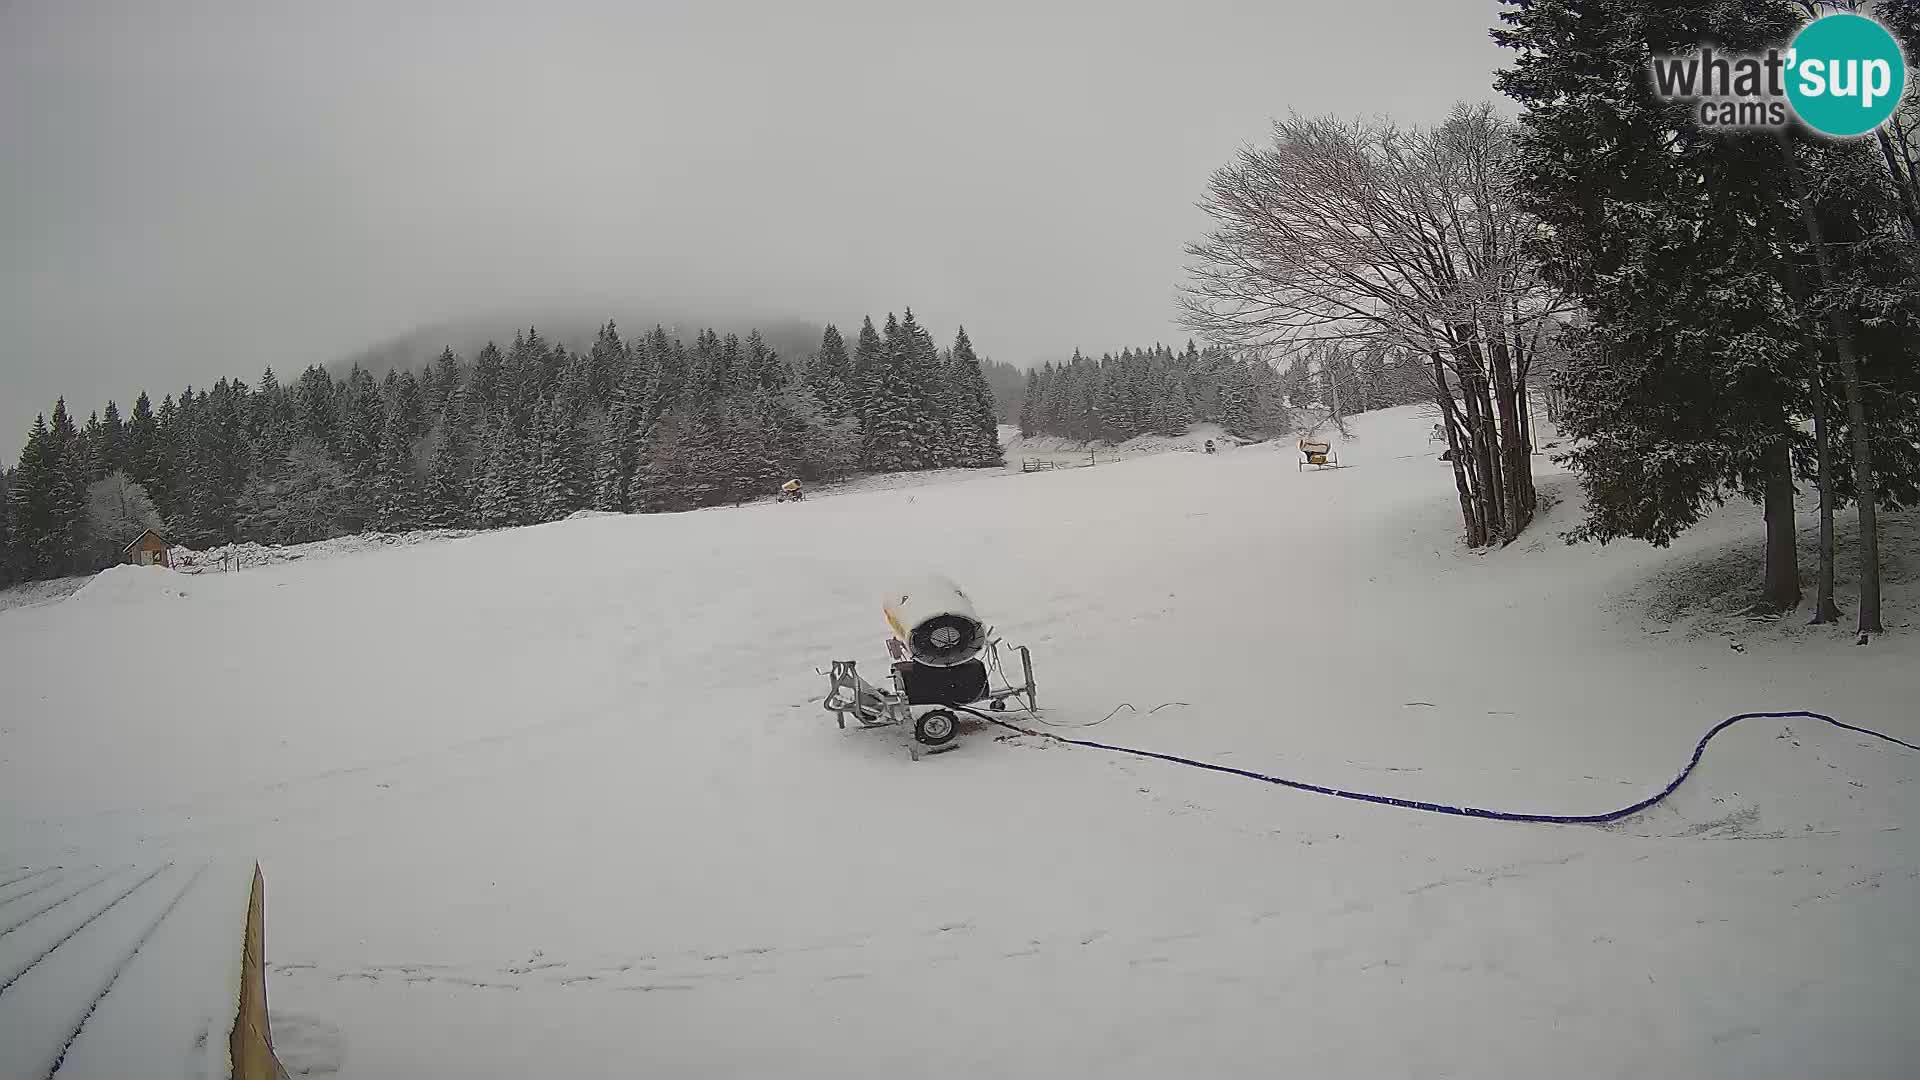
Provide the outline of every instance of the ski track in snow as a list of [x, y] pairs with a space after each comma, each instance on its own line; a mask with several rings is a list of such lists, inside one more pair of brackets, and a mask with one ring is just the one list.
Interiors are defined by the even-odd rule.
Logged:
[[1920, 1003], [1920, 783], [1916, 756], [1819, 725], [1748, 723], [1714, 743], [1696, 775], [1668, 802], [1610, 827], [1553, 827], [1452, 820], [1348, 803], [963, 723], [959, 752], [911, 764], [899, 730], [838, 731], [818, 702], [829, 659], [883, 667], [877, 599], [893, 575], [940, 569], [966, 584], [1006, 640], [1033, 645], [1044, 720], [1029, 726], [1360, 790], [1516, 810], [1595, 812], [1637, 800], [1669, 779], [1704, 728], [1737, 710], [1810, 707], [1912, 739], [1920, 735], [1899, 674], [1920, 667], [1915, 638], [1896, 632], [1859, 651], [1842, 636], [1769, 630], [1744, 651], [1650, 632], [1624, 602], [1664, 567], [1700, 564], [1753, 525], [1736, 507], [1669, 550], [1565, 548], [1552, 538], [1577, 512], [1567, 478], [1536, 459], [1552, 510], [1508, 551], [1461, 552], [1447, 474], [1421, 442], [1431, 422], [1411, 408], [1358, 418], [1339, 472], [1295, 472], [1291, 445], [1242, 446], [1031, 475], [982, 473], [851, 486], [799, 504], [571, 522], [182, 579], [161, 571], [117, 570], [65, 600], [0, 614], [0, 944], [45, 922], [50, 903], [122, 889], [125, 866], [208, 851], [258, 857], [267, 875], [268, 962], [275, 1033], [294, 1076], [944, 1075], [949, 1076], [1390, 1075], [1807, 1076], [1843, 1059], [1857, 1076], [1911, 1076]]

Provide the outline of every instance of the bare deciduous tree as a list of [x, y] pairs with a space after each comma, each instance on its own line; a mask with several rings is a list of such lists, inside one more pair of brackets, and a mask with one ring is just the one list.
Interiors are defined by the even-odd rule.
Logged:
[[1183, 299], [1186, 323], [1215, 341], [1272, 355], [1293, 353], [1313, 342], [1353, 343], [1423, 363], [1448, 439], [1467, 541], [1474, 546], [1512, 541], [1531, 519], [1535, 503], [1525, 405], [1531, 361], [1568, 307], [1563, 295], [1540, 278], [1529, 251], [1539, 237], [1537, 222], [1520, 208], [1508, 181], [1512, 127], [1484, 106], [1458, 106], [1446, 122], [1431, 128], [1401, 129], [1389, 123], [1292, 118], [1276, 123], [1271, 146], [1244, 148], [1232, 163], [1214, 172], [1202, 209], [1213, 219], [1207, 238], [1188, 247], [1191, 279]]

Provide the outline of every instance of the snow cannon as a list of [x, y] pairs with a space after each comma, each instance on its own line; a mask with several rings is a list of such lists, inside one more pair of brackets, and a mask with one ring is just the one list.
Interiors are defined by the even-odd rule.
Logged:
[[888, 595], [882, 608], [888, 625], [907, 658], [918, 664], [939, 668], [957, 667], [977, 658], [987, 646], [987, 628], [975, 613], [971, 601], [955, 583], [943, 577], [931, 576]]
[[887, 643], [891, 659], [891, 687], [875, 686], [860, 677], [852, 660], [832, 660], [828, 691], [822, 704], [845, 729], [850, 718], [865, 730], [899, 724], [911, 727], [916, 745], [908, 747], [914, 758], [952, 749], [962, 714], [981, 702], [996, 712], [1005, 710], [1010, 700], [1032, 712], [1038, 707], [1029, 648], [1016, 646], [1023, 681], [1015, 685], [1003, 673], [998, 640], [976, 613], [970, 599], [952, 580], [932, 575], [886, 595], [881, 606], [892, 636]]

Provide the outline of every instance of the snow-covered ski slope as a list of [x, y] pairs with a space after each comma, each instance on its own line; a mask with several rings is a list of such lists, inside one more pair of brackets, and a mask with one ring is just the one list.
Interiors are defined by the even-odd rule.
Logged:
[[[1659, 573], [1759, 535], [1751, 512], [1731, 508], [1669, 550], [1564, 547], [1578, 491], [1540, 458], [1544, 487], [1565, 497], [1518, 545], [1478, 557], [1459, 550], [1452, 484], [1415, 409], [1359, 418], [1339, 471], [1296, 472], [1291, 443], [669, 516], [605, 517], [202, 577], [122, 568], [60, 603], [0, 613], [0, 864], [34, 866], [125, 849], [257, 856], [265, 872], [270, 1003], [288, 1066], [350, 1077], [1403, 1077], [1903, 1077], [1920, 1071], [1920, 756], [1816, 724], [1748, 722], [1716, 739], [1698, 773], [1669, 803], [1611, 829], [1493, 824], [1348, 803], [1163, 764], [968, 730], [961, 751], [913, 764], [899, 731], [838, 731], [817, 703], [829, 659], [884, 662], [880, 598], [897, 574], [950, 573], [1010, 640], [1032, 645], [1046, 719], [1064, 725], [1113, 718], [1081, 735], [1355, 789], [1505, 809], [1586, 812], [1621, 806], [1664, 784], [1708, 725], [1739, 710], [1808, 708], [1920, 740], [1920, 645], [1911, 625], [1858, 649], [1843, 634], [1759, 628], [1735, 651], [1725, 635], [1650, 634], [1630, 599]], [[1906, 584], [1888, 597], [1897, 620], [1916, 600]]]

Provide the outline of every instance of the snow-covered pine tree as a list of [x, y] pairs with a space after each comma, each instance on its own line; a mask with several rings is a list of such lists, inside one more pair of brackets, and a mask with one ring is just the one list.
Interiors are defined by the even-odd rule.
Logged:
[[473, 509], [476, 520], [483, 528], [498, 528], [520, 523], [526, 514], [522, 490], [520, 450], [510, 424], [505, 417], [497, 415], [488, 426], [485, 456], [479, 473], [475, 480]]
[[348, 477], [359, 482], [370, 482], [379, 462], [384, 422], [384, 406], [371, 373], [356, 364], [350, 371], [340, 392], [341, 429], [339, 447], [339, 459]]
[[100, 470], [104, 440], [103, 432], [98, 412], [90, 413], [87, 423], [80, 430], [76, 451], [80, 465], [79, 470], [89, 485], [104, 475]]
[[470, 428], [475, 430], [491, 421], [502, 409], [505, 378], [505, 358], [500, 348], [490, 340], [476, 356], [462, 403], [469, 414], [467, 421]]
[[1646, 54], [1690, 51], [1706, 39], [1732, 55], [1788, 39], [1803, 17], [1792, 4], [1676, 5], [1646, 0], [1615, 0], [1601, 19], [1576, 0], [1536, 0], [1506, 13], [1494, 39], [1518, 54], [1496, 84], [1523, 105], [1515, 171], [1527, 206], [1552, 230], [1555, 271], [1590, 316], [1568, 361], [1563, 431], [1575, 442], [1569, 459], [1587, 496], [1587, 521], [1574, 535], [1599, 542], [1629, 536], [1665, 545], [1732, 489], [1763, 501], [1768, 525], [1763, 590], [1766, 605], [1788, 610], [1800, 599], [1789, 448], [1799, 435], [1792, 421], [1801, 380], [1801, 332], [1784, 297], [1781, 253], [1797, 238], [1799, 222], [1774, 138], [1729, 138], [1696, 129], [1685, 105], [1656, 99], [1645, 73]]
[[936, 345], [908, 307], [904, 310], [898, 329], [902, 383], [906, 396], [906, 411], [910, 421], [904, 440], [907, 468], [918, 469], [944, 465], [946, 418], [943, 411], [946, 401], [946, 373]]
[[573, 418], [576, 412], [563, 394], [560, 399], [536, 412], [540, 430], [536, 484], [532, 494], [532, 500], [538, 520], [548, 521], [557, 520], [586, 507], [589, 501], [588, 478], [584, 467], [579, 427]]
[[273, 471], [283, 464], [285, 455], [295, 436], [293, 401], [291, 393], [279, 383], [270, 365], [264, 372], [248, 404], [248, 433], [254, 444], [254, 471]]
[[857, 337], [848, 384], [853, 415], [858, 419], [864, 445], [866, 431], [870, 423], [875, 388], [874, 384], [885, 366], [886, 344], [876, 329], [870, 316], [866, 316]]
[[452, 410], [445, 410], [429, 437], [428, 464], [423, 495], [423, 524], [435, 528], [466, 528], [470, 521], [470, 483], [467, 479], [463, 427], [451, 419]]
[[1219, 422], [1229, 433], [1239, 437], [1252, 437], [1255, 429], [1255, 393], [1251, 368], [1247, 362], [1236, 358], [1222, 367], [1219, 387], [1220, 413]]
[[57, 400], [48, 431], [53, 471], [51, 531], [48, 538], [53, 567], [59, 574], [84, 570], [84, 547], [88, 544], [87, 489], [91, 482], [91, 469], [82, 440], [61, 398]]
[[[337, 449], [339, 420], [335, 383], [320, 365], [311, 365], [303, 372], [294, 389], [292, 405], [297, 438], [303, 438], [331, 452]], [[152, 483], [136, 474], [136, 478], [152, 493]]]
[[626, 379], [630, 356], [628, 347], [619, 334], [614, 321], [610, 319], [598, 332], [594, 343], [587, 356], [589, 367], [588, 400], [598, 404], [607, 404]]
[[386, 404], [386, 424], [397, 426], [401, 441], [409, 448], [426, 434], [430, 419], [426, 399], [418, 379], [411, 371], [401, 371], [396, 376]]
[[714, 354], [711, 368], [712, 390], [715, 401], [720, 402], [745, 388], [750, 381], [742, 342], [736, 334], [729, 333], [720, 338], [719, 348]]
[[14, 512], [12, 497], [14, 471], [9, 469], [0, 469], [0, 588], [10, 586], [20, 579], [21, 574], [16, 532], [13, 523]]
[[993, 395], [963, 325], [958, 329], [951, 352], [951, 373], [955, 412], [954, 423], [961, 435], [955, 463], [963, 467], [978, 468], [997, 466], [1004, 462], [999, 439], [997, 414]]
[[877, 352], [867, 366], [867, 411], [863, 425], [863, 463], [870, 469], [883, 472], [905, 471], [920, 467], [922, 436], [918, 428], [920, 417], [917, 412], [920, 396], [912, 371], [912, 345], [896, 317], [890, 313]]
[[855, 410], [852, 398], [852, 368], [845, 344], [836, 326], [829, 324], [823, 332], [820, 346], [808, 362], [803, 382], [829, 416], [839, 417]]
[[461, 389], [461, 365], [459, 359], [450, 347], [445, 347], [434, 363], [431, 390], [428, 396], [428, 406], [430, 414], [436, 417], [445, 411]]
[[785, 389], [791, 377], [784, 361], [766, 343], [759, 330], [755, 329], [750, 332], [745, 344], [745, 359], [748, 375], [742, 384], [749, 389], [760, 389], [775, 392]]
[[[1022, 398], [1017, 421], [1022, 436], [1032, 437], [1040, 432], [1039, 413], [1043, 388], [1041, 370], [1030, 368], [1026, 374], [1025, 389]], [[1050, 374], [1051, 369], [1050, 364], [1047, 369]]]
[[23, 576], [30, 579], [52, 576], [61, 552], [62, 539], [57, 533], [56, 490], [58, 462], [44, 413], [37, 415], [20, 455], [10, 488], [15, 546]]
[[402, 532], [421, 527], [427, 517], [421, 483], [414, 467], [411, 441], [407, 436], [401, 423], [395, 422], [388, 425], [383, 433], [381, 453], [372, 484], [372, 526], [382, 532]]

